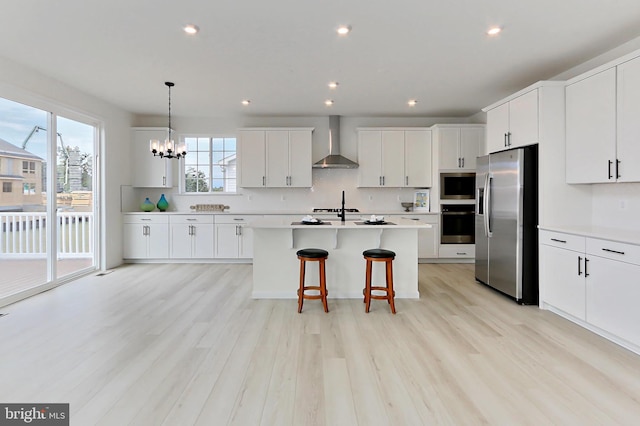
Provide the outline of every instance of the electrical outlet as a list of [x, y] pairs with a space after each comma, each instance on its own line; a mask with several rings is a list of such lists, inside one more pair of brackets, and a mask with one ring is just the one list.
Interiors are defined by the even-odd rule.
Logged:
[[373, 200], [373, 196], [371, 195], [370, 194], [368, 198], [370, 202], [371, 201]]
[[620, 208], [621, 210], [625, 210], [627, 207], [627, 200], [620, 200]]

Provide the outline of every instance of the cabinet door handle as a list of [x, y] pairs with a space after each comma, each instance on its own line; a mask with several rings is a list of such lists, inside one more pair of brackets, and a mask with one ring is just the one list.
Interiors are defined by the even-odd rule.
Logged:
[[385, 176], [382, 176], [382, 184], [384, 187], [385, 183]]
[[608, 160], [608, 179], [611, 179], [612, 177], [611, 171], [612, 161], [610, 160]]
[[408, 176], [405, 176], [405, 185], [408, 186], [409, 184], [409, 180]]
[[623, 255], [625, 255], [625, 252], [613, 250], [612, 249], [602, 248], [602, 251], [618, 254]]
[[551, 241], [562, 243], [567, 243], [567, 241], [566, 240], [562, 240], [554, 238], [551, 238]]
[[236, 236], [239, 235], [239, 231], [238, 230], [239, 226], [237, 225], [236, 224], [235, 234]]
[[621, 175], [619, 173], [619, 166], [621, 162], [620, 160], [616, 159], [616, 179], [622, 178], [621, 177]]
[[242, 229], [243, 229], [242, 225], [238, 225], [238, 235], [241, 236], [242, 234]]
[[584, 260], [584, 276], [587, 277], [590, 275], [587, 271], [587, 267], [589, 259], [585, 257]]
[[379, 186], [382, 186], [382, 176], [379, 176]]
[[508, 146], [511, 146], [512, 142], [511, 144], [511, 134], [512, 136], [511, 132], [509, 132], [507, 133], [508, 137]]
[[163, 176], [163, 186], [166, 186], [166, 176]]
[[461, 168], [464, 168], [464, 157], [462, 157], [461, 160]]
[[266, 186], [266, 178], [264, 175], [262, 178], [262, 185], [265, 186]]
[[578, 275], [579, 277], [582, 273], [581, 268], [582, 257], [578, 256]]
[[507, 144], [507, 133], [504, 133], [504, 145], [506, 148]]

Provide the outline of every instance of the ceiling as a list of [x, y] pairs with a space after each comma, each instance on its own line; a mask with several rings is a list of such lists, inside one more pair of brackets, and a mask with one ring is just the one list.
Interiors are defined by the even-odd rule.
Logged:
[[[172, 114], [176, 116], [210, 117], [271, 115], [276, 116], [389, 116], [465, 117], [531, 83], [549, 78], [640, 35], [640, 0], [407, 0], [385, 1], [357, 0], [178, 0], [72, 0], [56, 1], [22, 0], [4, 3], [0, 15], [0, 55], [27, 66], [131, 112], [144, 115], [167, 114], [167, 89], [163, 82], [172, 80]], [[187, 36], [181, 28], [190, 22], [201, 27], [197, 36]], [[484, 33], [492, 24], [504, 27], [502, 34], [491, 38]], [[339, 24], [351, 25], [352, 33], [339, 37], [335, 31]], [[339, 81], [338, 89], [328, 89], [328, 81]], [[407, 100], [417, 98], [417, 106], [408, 107]], [[246, 108], [240, 103], [244, 98], [252, 101]], [[333, 99], [335, 104], [328, 108], [323, 101]]]

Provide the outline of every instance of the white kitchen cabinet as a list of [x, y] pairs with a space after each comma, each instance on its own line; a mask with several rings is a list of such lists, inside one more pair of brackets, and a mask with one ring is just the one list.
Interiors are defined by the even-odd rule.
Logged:
[[619, 165], [617, 182], [640, 182], [640, 66], [640, 57], [618, 65], [617, 70], [617, 142], [616, 146]]
[[209, 259], [214, 257], [214, 215], [170, 215], [171, 244], [170, 249], [170, 257], [177, 259]]
[[637, 118], [640, 113], [640, 57], [622, 59], [619, 63], [577, 77], [569, 81], [566, 88], [566, 165], [566, 182], [571, 183], [640, 182], [640, 142], [640, 122]]
[[238, 187], [262, 187], [266, 186], [266, 155], [265, 130], [247, 130], [238, 131], [237, 147], [238, 165]]
[[640, 246], [607, 241], [588, 237], [586, 250], [588, 258], [588, 274], [586, 292], [586, 318], [587, 322], [630, 343], [640, 346], [640, 311], [637, 306], [637, 302], [640, 298]]
[[540, 231], [539, 239], [540, 243], [539, 254], [539, 261], [540, 269], [539, 280], [544, 287], [541, 297], [542, 301], [580, 320], [586, 320], [586, 288], [585, 266], [586, 262], [585, 247], [585, 238], [581, 237], [545, 231]]
[[475, 259], [475, 244], [440, 244], [438, 252], [439, 252], [438, 257], [445, 259]]
[[640, 245], [623, 243], [602, 239], [545, 230], [541, 230], [539, 235], [540, 241], [540, 302], [542, 307], [552, 310], [640, 354], [640, 312], [637, 308], [637, 301], [640, 296], [640, 283], [637, 278], [640, 274]]
[[169, 218], [167, 215], [157, 214], [141, 215], [137, 214], [126, 214], [123, 218], [123, 258], [128, 259], [165, 259], [169, 257]]
[[491, 153], [538, 143], [539, 138], [538, 129], [539, 122], [538, 99], [538, 89], [536, 88], [519, 95], [505, 102], [483, 109], [487, 114], [487, 123], [486, 134], [487, 152]]
[[616, 71], [614, 67], [602, 72], [572, 83], [566, 86], [566, 183], [586, 183], [611, 182], [616, 180]]
[[311, 169], [312, 165], [312, 128], [291, 129], [287, 128], [278, 129], [274, 128], [270, 129], [241, 129], [238, 134], [239, 175], [239, 187], [310, 187], [312, 183]]
[[167, 138], [167, 128], [133, 128], [131, 132], [131, 138], [132, 178], [132, 187], [145, 187], [168, 188], [173, 187], [173, 168], [176, 161], [156, 156], [154, 157], [149, 148], [150, 144], [150, 140], [155, 139], [163, 141]]
[[483, 144], [485, 131], [484, 126], [464, 126], [442, 125], [435, 125], [435, 139], [438, 144], [439, 159], [437, 167], [441, 170], [462, 170], [475, 171], [476, 165], [476, 159], [480, 152], [480, 148]]
[[253, 229], [247, 226], [250, 221], [260, 217], [252, 215], [218, 215], [216, 218], [215, 233], [215, 255], [217, 258], [238, 259], [251, 259], [253, 256]]
[[431, 130], [419, 128], [409, 129], [386, 128], [382, 129], [358, 129], [358, 187], [431, 187]]

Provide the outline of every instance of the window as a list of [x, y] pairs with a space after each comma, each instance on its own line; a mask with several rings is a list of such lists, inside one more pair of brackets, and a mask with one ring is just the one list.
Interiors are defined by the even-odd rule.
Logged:
[[24, 183], [23, 186], [23, 194], [26, 195], [34, 195], [36, 192], [35, 187], [35, 183]]
[[186, 137], [185, 142], [188, 153], [184, 161], [184, 178], [183, 187], [185, 193], [236, 193], [236, 137]]
[[22, 162], [23, 166], [23, 174], [35, 174], [36, 164], [34, 161], [24, 161]]
[[3, 193], [11, 193], [12, 191], [12, 182], [3, 182]]

